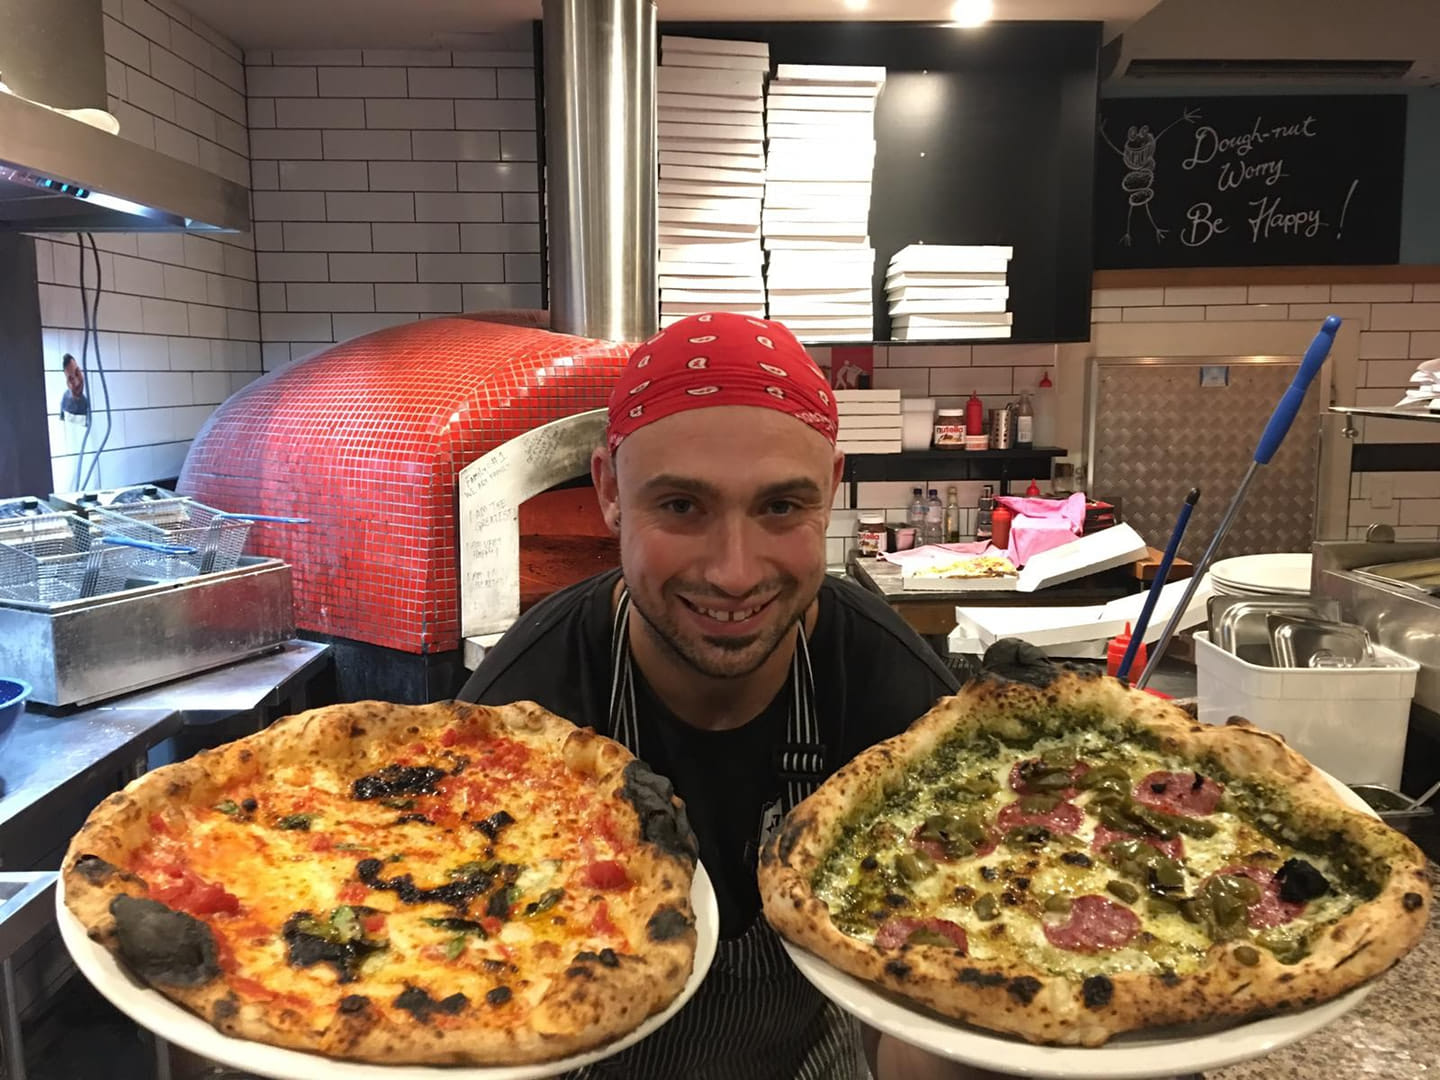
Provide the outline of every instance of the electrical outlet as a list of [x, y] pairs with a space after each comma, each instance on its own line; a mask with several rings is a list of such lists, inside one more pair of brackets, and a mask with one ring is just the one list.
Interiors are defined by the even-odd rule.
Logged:
[[1392, 507], [1394, 500], [1394, 485], [1393, 478], [1378, 476], [1369, 477], [1367, 483], [1369, 494], [1369, 501], [1372, 508], [1381, 509]]

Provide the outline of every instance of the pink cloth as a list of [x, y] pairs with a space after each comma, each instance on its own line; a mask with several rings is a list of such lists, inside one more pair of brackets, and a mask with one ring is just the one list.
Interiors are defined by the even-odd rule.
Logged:
[[1064, 500], [1005, 496], [999, 497], [998, 501], [1014, 512], [1006, 555], [1015, 566], [1022, 567], [1036, 555], [1072, 542], [1082, 532], [1086, 502], [1085, 494], [1076, 492]]

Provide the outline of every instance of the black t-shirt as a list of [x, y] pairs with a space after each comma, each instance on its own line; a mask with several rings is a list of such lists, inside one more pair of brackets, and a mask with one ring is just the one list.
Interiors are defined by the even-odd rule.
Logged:
[[[782, 791], [774, 750], [784, 742], [792, 690], [788, 683], [754, 721], [727, 731], [697, 729], [676, 718], [651, 691], [637, 665], [635, 686], [641, 756], [657, 772], [670, 778], [686, 806], [719, 900], [722, 939], [737, 937], [755, 920], [760, 904], [755, 876], [757, 842], [766, 808], [773, 808]], [[956, 691], [956, 680], [929, 647], [883, 601], [850, 582], [827, 576], [820, 589], [818, 618], [808, 643], [827, 775], [868, 747], [901, 731], [942, 696]], [[526, 613], [487, 655], [458, 697], [486, 705], [530, 699], [576, 724], [609, 735], [613, 590], [619, 570], [595, 576], [550, 597]]]

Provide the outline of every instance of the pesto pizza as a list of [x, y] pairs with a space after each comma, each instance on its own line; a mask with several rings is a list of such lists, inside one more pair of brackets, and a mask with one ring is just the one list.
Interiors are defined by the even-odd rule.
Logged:
[[1120, 1032], [1216, 1018], [1239, 1019], [1307, 1007], [1335, 997], [1388, 969], [1422, 937], [1430, 899], [1422, 853], [1403, 835], [1342, 803], [1327, 780], [1279, 738], [1241, 721], [1205, 726], [1169, 703], [1098, 675], [1064, 672], [1046, 687], [988, 679], [972, 683], [897, 736], [862, 753], [792, 811], [762, 854], [759, 878], [766, 916], [778, 932], [836, 967], [950, 1017], [1040, 1043], [1098, 1046]]
[[697, 939], [690, 899], [697, 845], [672, 787], [617, 744], [526, 703], [496, 709], [453, 702], [414, 707], [363, 701], [294, 715], [252, 736], [146, 774], [98, 806], [72, 842], [63, 864], [64, 901], [88, 931], [140, 979], [228, 1034], [343, 1059], [380, 1062], [491, 1065], [553, 1060], [602, 1045], [629, 1032], [675, 999], [691, 973]]

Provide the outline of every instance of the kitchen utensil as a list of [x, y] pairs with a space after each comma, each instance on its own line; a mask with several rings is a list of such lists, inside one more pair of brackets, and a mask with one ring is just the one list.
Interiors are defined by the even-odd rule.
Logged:
[[1185, 499], [1160, 564], [1148, 591], [1146, 599], [1117, 672], [1117, 676], [1122, 682], [1126, 681], [1157, 601], [1165, 584], [1174, 559], [1194, 508], [1200, 498], [1200, 488], [1192, 488]]
[[1373, 654], [1368, 633], [1363, 627], [1339, 622], [1329, 622], [1304, 616], [1270, 613], [1266, 619], [1276, 666], [1288, 668], [1351, 667], [1368, 666]]
[[1312, 555], [1307, 552], [1291, 553], [1270, 553], [1242, 556], [1220, 561], [1211, 568], [1210, 575], [1218, 593], [1231, 595], [1269, 595], [1304, 596], [1310, 594], [1312, 575]]
[[84, 518], [72, 513], [51, 513], [36, 516], [7, 520], [0, 527], [0, 601], [43, 603], [67, 601], [115, 591], [123, 587], [125, 578], [124, 564], [118, 551], [100, 544], [98, 531]]
[[1328, 355], [1342, 321], [1339, 317], [1332, 315], [1327, 317], [1305, 354], [1293, 380], [1277, 405], [1259, 441], [1251, 463], [1204, 554], [1194, 567], [1187, 592], [1152, 653], [1148, 664], [1135, 685], [1140, 689], [1146, 685], [1163, 657], [1178, 625], [1179, 613], [1187, 608], [1191, 597], [1208, 570], [1236, 517], [1248, 490], [1260, 468], [1270, 462], [1291, 427], [1309, 388]]
[[1438, 781], [1420, 800], [1413, 800], [1398, 791], [1382, 785], [1368, 784], [1350, 784], [1351, 790], [1368, 804], [1386, 824], [1408, 835], [1417, 824], [1433, 815], [1434, 808], [1424, 803], [1440, 788]]
[[1008, 449], [1013, 446], [1014, 434], [1014, 413], [1008, 408], [990, 410], [989, 443], [989, 449]]
[[1250, 663], [1265, 666], [1275, 666], [1270, 634], [1266, 618], [1272, 613], [1281, 613], [1334, 622], [1340, 620], [1340, 605], [1332, 598], [1309, 597], [1305, 598], [1282, 597], [1223, 596], [1211, 596], [1207, 607], [1212, 638], [1218, 646]]
[[1420, 796], [1416, 799], [1412, 800], [1409, 809], [1417, 809], [1426, 805], [1433, 796], [1440, 792], [1440, 780], [1437, 780]]
[[28, 683], [22, 680], [11, 678], [0, 678], [0, 755], [8, 743], [16, 721], [23, 710], [25, 702], [31, 695], [32, 689]]

